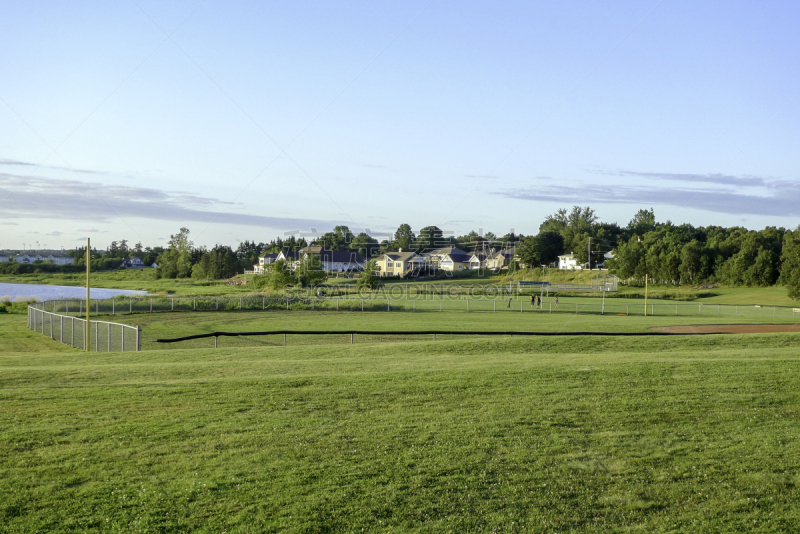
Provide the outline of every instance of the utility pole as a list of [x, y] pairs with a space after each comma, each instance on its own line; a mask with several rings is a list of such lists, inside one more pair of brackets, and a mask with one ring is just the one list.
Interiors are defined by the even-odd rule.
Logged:
[[90, 261], [91, 257], [90, 250], [90, 238], [87, 238], [86, 261], [86, 312], [85, 335], [84, 349], [89, 352], [90, 319]]
[[591, 237], [589, 237], [588, 242], [588, 257], [587, 255], [588, 261], [588, 267], [590, 271], [591, 269]]

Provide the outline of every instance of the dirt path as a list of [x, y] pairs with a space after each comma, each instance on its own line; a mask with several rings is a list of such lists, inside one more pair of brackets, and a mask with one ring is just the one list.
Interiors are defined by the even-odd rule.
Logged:
[[742, 324], [740, 325], [696, 325], [654, 327], [650, 330], [655, 331], [673, 333], [723, 333], [740, 334], [745, 333], [749, 334], [766, 333], [800, 332], [800, 324]]

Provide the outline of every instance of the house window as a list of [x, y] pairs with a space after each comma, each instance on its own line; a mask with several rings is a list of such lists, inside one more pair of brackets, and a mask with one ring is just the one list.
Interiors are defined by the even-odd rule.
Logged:
[[395, 267], [399, 268], [403, 265], [401, 263], [397, 263], [396, 262]]

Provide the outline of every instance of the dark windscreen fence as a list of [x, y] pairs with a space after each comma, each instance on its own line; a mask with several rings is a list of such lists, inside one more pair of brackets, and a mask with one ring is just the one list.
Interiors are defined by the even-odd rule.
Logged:
[[241, 347], [302, 345], [371, 343], [385, 341], [444, 341], [463, 338], [498, 337], [508, 338], [538, 336], [548, 337], [562, 336], [627, 337], [690, 335], [716, 335], [711, 332], [699, 332], [690, 334], [665, 332], [555, 332], [436, 330], [381, 331], [373, 330], [274, 330], [255, 332], [213, 332], [173, 338], [155, 339], [146, 339], [145, 343], [153, 348], [164, 348], [171, 345], [177, 348], [237, 348]]

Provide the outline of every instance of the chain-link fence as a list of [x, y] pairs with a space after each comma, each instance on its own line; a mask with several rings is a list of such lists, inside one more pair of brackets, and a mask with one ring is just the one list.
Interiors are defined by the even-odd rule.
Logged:
[[139, 327], [105, 321], [90, 320], [87, 337], [86, 320], [75, 316], [46, 311], [44, 309], [50, 302], [42, 302], [28, 306], [28, 327], [33, 330], [62, 343], [84, 350], [99, 352], [114, 352], [137, 351], [141, 350], [141, 331]]
[[[505, 295], [487, 295], [470, 297], [466, 295], [410, 295], [399, 292], [364, 298], [323, 296], [319, 297], [264, 295], [257, 294], [234, 296], [166, 296], [95, 299], [90, 301], [92, 315], [117, 315], [137, 313], [192, 311], [262, 311], [275, 310], [393, 312], [430, 312], [434, 311], [463, 312], [518, 312], [631, 315], [748, 317], [759, 320], [775, 319], [785, 321], [800, 318], [800, 308], [776, 306], [654, 302], [620, 303], [615, 298], [603, 299], [597, 298], [581, 299], [560, 296], [558, 304], [553, 296], [533, 306], [529, 298]], [[86, 301], [77, 299], [40, 302], [32, 305], [37, 309], [65, 316], [85, 317]]]

